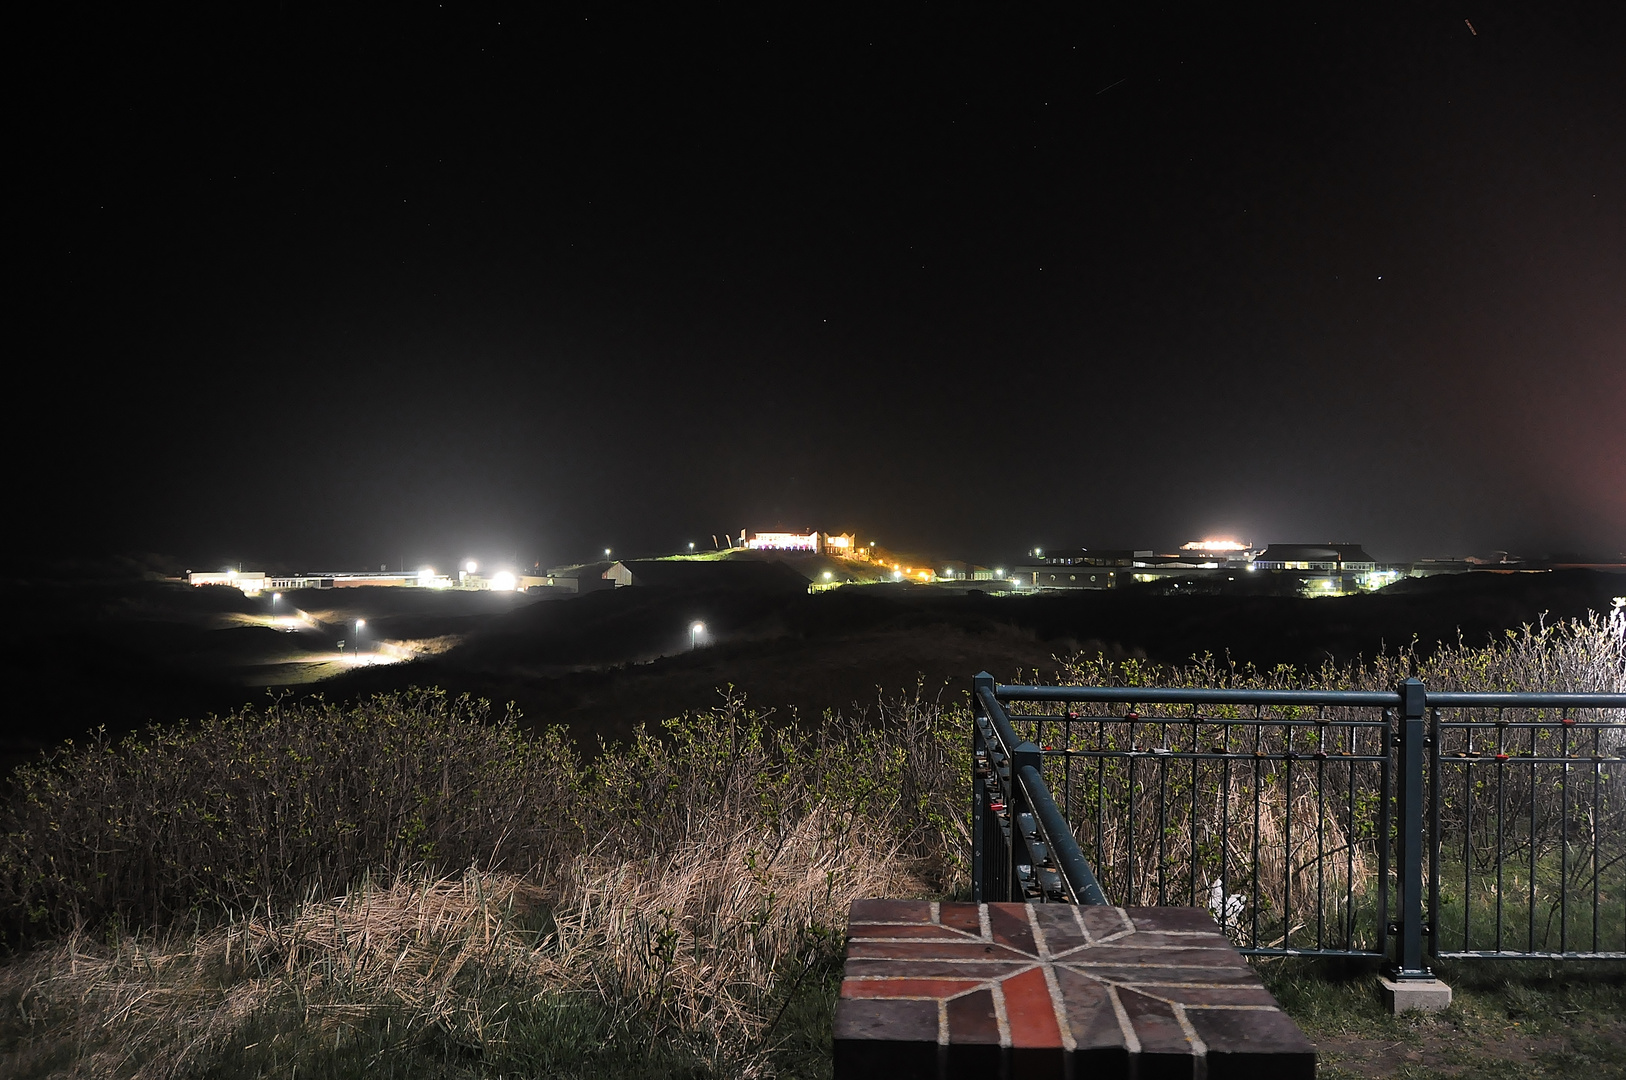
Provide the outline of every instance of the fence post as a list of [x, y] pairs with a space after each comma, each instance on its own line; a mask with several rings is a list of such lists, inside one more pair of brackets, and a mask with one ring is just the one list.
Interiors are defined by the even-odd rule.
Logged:
[[1397, 962], [1391, 967], [1391, 977], [1397, 980], [1432, 979], [1432, 972], [1423, 965], [1422, 949], [1423, 933], [1423, 817], [1425, 798], [1423, 779], [1426, 697], [1425, 688], [1420, 680], [1409, 678], [1398, 686], [1401, 698], [1400, 723], [1399, 813], [1398, 920]]
[[[1012, 826], [1010, 840], [1009, 901], [1026, 901], [1026, 888], [1039, 882], [1039, 867], [1032, 850], [1032, 840], [1023, 820], [1037, 821], [1038, 814], [1026, 785], [1021, 780], [1024, 768], [1032, 767], [1036, 772], [1042, 768], [1042, 757], [1038, 746], [1024, 739], [1011, 748], [1011, 776], [1010, 819]], [[1028, 865], [1029, 871], [1025, 878], [1018, 870], [1019, 865]]]
[[1410, 677], [1399, 684], [1400, 708], [1399, 814], [1398, 897], [1397, 956], [1381, 986], [1392, 1011], [1398, 1014], [1411, 1008], [1432, 1011], [1448, 1006], [1451, 999], [1450, 988], [1439, 982], [1423, 961], [1424, 815], [1427, 795], [1423, 778], [1425, 753], [1427, 696], [1423, 682]]
[[986, 754], [987, 749], [977, 717], [983, 713], [981, 691], [985, 689], [991, 693], [995, 684], [993, 676], [984, 670], [973, 677], [972, 718], [971, 833], [973, 846], [971, 874], [973, 903], [983, 903], [989, 899], [984, 894], [985, 840], [984, 832], [985, 796], [985, 773], [979, 766], [979, 751], [984, 754], [982, 761], [992, 765]]

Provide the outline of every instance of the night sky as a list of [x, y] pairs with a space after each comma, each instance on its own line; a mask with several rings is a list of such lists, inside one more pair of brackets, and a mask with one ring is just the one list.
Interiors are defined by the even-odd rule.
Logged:
[[1626, 5], [1522, 6], [1158, 5], [1022, 13], [1009, 6], [618, 6], [378, 6], [363, 14], [293, 3], [189, 10], [70, 8], [9, 33], [12, 261], [8, 542], [28, 557], [159, 552], [194, 568], [414, 566], [466, 557], [552, 564], [599, 553], [667, 550], [740, 528], [816, 527], [936, 555], [1005, 561], [1032, 546], [1167, 547], [1204, 534], [1283, 542], [1359, 541], [1382, 560], [1491, 551], [1621, 553], [1626, 538]]

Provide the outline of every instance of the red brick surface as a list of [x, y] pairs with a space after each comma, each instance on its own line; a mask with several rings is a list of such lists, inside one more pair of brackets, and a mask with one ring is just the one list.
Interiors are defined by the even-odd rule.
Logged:
[[868, 900], [853, 904], [845, 976], [835, 1018], [836, 1080], [969, 1077], [1005, 1074], [1014, 1077], [1189, 1077], [1314, 1078], [1315, 1051], [1205, 912], [1197, 909], [1081, 907], [1061, 904], [961, 904]]

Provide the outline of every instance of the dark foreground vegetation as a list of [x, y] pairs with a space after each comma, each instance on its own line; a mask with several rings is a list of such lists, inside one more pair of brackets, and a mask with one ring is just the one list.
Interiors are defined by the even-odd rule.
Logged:
[[[1330, 661], [1346, 664], [1411, 645], [1426, 656], [1440, 643], [1483, 646], [1507, 628], [1600, 612], [1626, 590], [1623, 576], [1582, 570], [1521, 574], [1477, 573], [1400, 582], [1377, 594], [1314, 600], [1282, 595], [1159, 595], [1150, 585], [1098, 593], [994, 596], [919, 586], [861, 586], [808, 596], [804, 589], [633, 587], [563, 599], [504, 594], [369, 588], [288, 593], [280, 606], [222, 587], [198, 589], [109, 566], [74, 566], [29, 579], [0, 579], [0, 673], [8, 688], [8, 707], [0, 716], [0, 766], [30, 759], [43, 749], [102, 727], [115, 734], [267, 701], [266, 688], [345, 701], [422, 685], [521, 707], [524, 727], [567, 723], [579, 736], [623, 738], [635, 728], [713, 704], [715, 688], [733, 684], [761, 706], [812, 718], [915, 688], [965, 690], [979, 668], [1009, 680], [1020, 670], [1056, 676], [1059, 658], [1080, 653], [1177, 665], [1207, 651], [1266, 670], [1283, 663], [1308, 671]], [[359, 617], [377, 639], [434, 643], [432, 654], [414, 662], [362, 668], [315, 685], [281, 686], [300, 651], [332, 651]], [[281, 633], [248, 620], [298, 608], [323, 619], [323, 632]], [[690, 652], [687, 628], [697, 619], [707, 624], [707, 647]]]
[[[959, 698], [898, 697], [873, 710], [792, 726], [735, 697], [588, 755], [557, 727], [536, 734], [476, 701], [413, 690], [342, 705], [292, 700], [117, 740], [83, 740], [15, 773], [0, 818], [0, 922], [11, 957], [0, 968], [0, 1073], [9, 1076], [827, 1076], [829, 1025], [848, 903], [861, 895], [963, 896], [966, 886], [967, 715]], [[1373, 1075], [1362, 1056], [1375, 1039], [1393, 1043], [1384, 1072], [1458, 1067], [1426, 1050], [1432, 1038], [1482, 1074], [1526, 1022], [1547, 1042], [1525, 1054], [1524, 1075], [1599, 1075], [1621, 1066], [1618, 972], [1526, 971], [1471, 994], [1441, 1021], [1387, 1021], [1367, 1003], [1371, 981], [1280, 965], [1266, 971], [1289, 1006], [1332, 1048], [1346, 1075]], [[1446, 647], [1425, 658], [1267, 673], [1204, 662], [1181, 670], [1081, 657], [1060, 666], [1090, 680], [1353, 686], [1381, 684], [1412, 664], [1434, 689], [1618, 689], [1625, 683], [1621, 617], [1516, 633], [1487, 648]], [[1466, 1031], [1490, 1048], [1477, 1060]]]
[[0, 1074], [41, 1076], [75, 1068], [110, 1075], [316, 1075], [601, 1075], [738, 1074], [821, 1057], [816, 1043], [852, 897], [943, 892], [957, 888], [965, 847], [959, 802], [969, 777], [959, 717], [923, 700], [899, 701], [881, 717], [835, 720], [812, 731], [771, 724], [736, 699], [639, 737], [587, 765], [558, 728], [535, 739], [478, 703], [419, 691], [375, 698], [352, 707], [292, 703], [68, 750], [17, 773], [5, 812], [0, 898], [9, 943], [23, 951], [0, 973]]

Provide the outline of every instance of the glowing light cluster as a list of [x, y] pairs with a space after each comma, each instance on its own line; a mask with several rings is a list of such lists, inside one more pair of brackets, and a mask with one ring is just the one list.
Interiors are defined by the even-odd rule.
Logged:
[[819, 538], [817, 532], [806, 534], [779, 532], [758, 532], [745, 543], [746, 548], [754, 550], [788, 550], [817, 552], [819, 544]]
[[1198, 541], [1191, 541], [1181, 545], [1181, 550], [1216, 552], [1240, 552], [1249, 550], [1248, 545], [1239, 541], [1228, 539], [1206, 539]]

